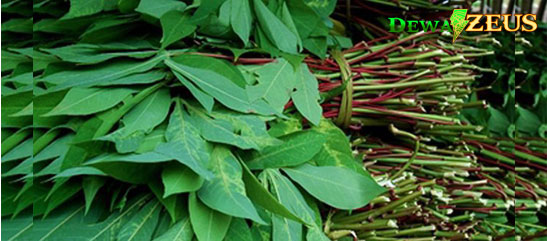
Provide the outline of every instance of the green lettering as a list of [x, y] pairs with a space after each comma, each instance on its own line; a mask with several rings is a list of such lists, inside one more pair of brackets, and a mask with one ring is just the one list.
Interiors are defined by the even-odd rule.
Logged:
[[450, 24], [449, 21], [445, 20], [442, 27], [441, 26], [441, 30], [446, 31], [452, 32], [453, 31], [451, 27], [450, 28]]
[[414, 20], [410, 20], [406, 22], [408, 22], [408, 31], [409, 33], [418, 32], [418, 28], [417, 27], [418, 21]]
[[[389, 32], [395, 33], [402, 32], [404, 30], [405, 26], [406, 25], [404, 20], [400, 18], [389, 18], [390, 22], [389, 27], [390, 25], [390, 29]], [[396, 26], [396, 20], [398, 20], [400, 25], [400, 28], [397, 29]]]
[[[430, 31], [435, 31], [437, 28], [439, 21], [425, 21], [421, 20], [420, 23], [422, 27], [422, 28], [425, 32]], [[434, 22], [434, 26], [433, 24]]]

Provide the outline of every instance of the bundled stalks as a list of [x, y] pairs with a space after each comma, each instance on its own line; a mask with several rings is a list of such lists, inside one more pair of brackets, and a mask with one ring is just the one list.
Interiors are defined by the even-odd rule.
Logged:
[[[476, 99], [477, 92], [493, 88], [490, 84], [477, 83], [481, 74], [496, 75], [498, 70], [483, 68], [472, 63], [477, 57], [494, 55], [492, 51], [462, 44], [449, 45], [441, 33], [418, 33], [392, 40], [388, 43], [362, 42], [343, 52], [334, 52], [324, 62], [308, 59], [308, 64], [320, 82], [325, 117], [334, 119], [337, 124], [352, 130], [353, 148], [363, 159], [365, 168], [373, 175], [377, 182], [391, 190], [387, 193], [374, 199], [369, 205], [351, 212], [331, 211], [324, 229], [331, 239], [388, 240], [436, 240], [440, 239], [461, 240], [501, 240], [515, 236], [527, 240], [546, 236], [546, 227], [539, 221], [545, 217], [546, 196], [545, 185], [547, 158], [544, 149], [545, 142], [540, 138], [505, 138], [491, 134], [482, 123], [474, 123], [463, 117], [462, 110], [491, 110], [486, 101]], [[492, 36], [484, 35], [466, 39], [478, 43], [487, 41], [498, 43]]]

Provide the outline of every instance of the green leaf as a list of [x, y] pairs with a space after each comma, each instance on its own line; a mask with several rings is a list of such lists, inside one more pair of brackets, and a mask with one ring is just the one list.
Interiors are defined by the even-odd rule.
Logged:
[[100, 188], [106, 183], [106, 179], [102, 178], [103, 177], [92, 176], [88, 176], [83, 178], [82, 185], [84, 193], [85, 201], [85, 214], [87, 214], [96, 195]]
[[59, 188], [55, 189], [53, 188], [51, 189], [47, 199], [47, 205], [43, 216], [47, 216], [50, 212], [58, 207], [82, 189], [81, 183], [74, 181], [70, 182], [65, 182], [59, 185]]
[[326, 55], [327, 47], [327, 38], [325, 37], [312, 37], [305, 39], [303, 42], [304, 48], [322, 59], [324, 59]]
[[276, 138], [295, 132], [302, 130], [302, 121], [298, 119], [294, 118], [289, 118], [291, 119], [282, 120], [278, 119], [268, 123], [270, 127], [268, 130], [269, 135]]
[[274, 197], [259, 181], [252, 173], [245, 164], [244, 162], [240, 162], [243, 167], [243, 179], [247, 193], [248, 197], [255, 203], [267, 210], [278, 215], [300, 222], [305, 223], [300, 218], [296, 216], [292, 213], [283, 205], [277, 200]]
[[[244, 89], [240, 87], [225, 76], [230, 76], [232, 75], [225, 74], [221, 74], [217, 71], [229, 70], [229, 68], [218, 69], [215, 71], [208, 69], [210, 67], [202, 68], [198, 68], [178, 63], [171, 59], [165, 60], [165, 64], [174, 70], [180, 73], [184, 76], [189, 79], [201, 89], [227, 107], [234, 110], [246, 113], [250, 113], [254, 112], [267, 115], [269, 114], [273, 114], [273, 110], [264, 111], [264, 107], [262, 103], [251, 103]], [[195, 65], [199, 64], [205, 66], [209, 65], [215, 61], [211, 58], [205, 57], [200, 57], [201, 60], [196, 61]], [[241, 76], [243, 84], [244, 82], [243, 76]]]
[[32, 156], [33, 148], [33, 140], [32, 138], [28, 138], [18, 145], [2, 156], [2, 158], [1, 162], [4, 163], [21, 159], [26, 158]]
[[197, 191], [202, 185], [204, 180], [198, 175], [190, 169], [184, 165], [177, 163], [172, 163], [164, 168], [161, 176], [164, 187], [164, 197], [167, 197], [173, 194]]
[[233, 31], [238, 35], [245, 45], [248, 43], [253, 21], [249, 0], [232, 0], [231, 9], [230, 20]]
[[304, 0], [300, 0], [298, 1], [287, 1], [288, 7], [295, 25], [298, 30], [298, 35], [299, 33], [300, 38], [305, 39], [317, 28], [321, 27], [326, 28], [322, 23], [321, 17], [307, 4], [306, 4]]
[[189, 211], [192, 228], [197, 237], [198, 241], [222, 241], [227, 233], [232, 217], [221, 213], [209, 208], [198, 200], [195, 193], [191, 193], [188, 198], [189, 202]]
[[133, 61], [125, 60], [102, 64], [91, 68], [63, 71], [52, 74], [37, 80], [39, 81], [54, 85], [56, 86], [49, 88], [47, 92], [52, 92], [66, 89], [74, 87], [87, 87], [106, 84], [126, 76], [133, 74], [145, 72], [153, 68], [165, 58], [164, 54], [145, 61]]
[[228, 232], [225, 237], [224, 241], [253, 241], [252, 235], [249, 227], [244, 219], [238, 218], [233, 218], [230, 225]]
[[278, 13], [277, 15], [279, 16], [281, 20], [295, 36], [297, 40], [297, 46], [299, 50], [301, 50], [302, 40], [301, 40], [297, 29], [295, 25], [292, 17], [287, 7], [287, 3], [285, 2], [279, 6]]
[[[163, 196], [164, 191], [161, 182], [158, 180], [153, 180], [148, 183], [148, 186], [157, 199], [163, 206], [171, 218], [171, 224], [179, 220], [186, 215], [186, 203], [182, 202], [176, 195], [165, 198]], [[157, 236], [157, 230], [155, 236]]]
[[266, 146], [277, 144], [281, 141], [269, 136], [266, 130], [266, 125], [263, 119], [257, 116], [251, 115], [246, 115], [235, 112], [225, 111], [216, 111], [211, 113], [211, 117], [206, 114], [202, 111], [190, 105], [188, 105], [196, 126], [198, 127], [204, 139], [212, 142], [216, 142], [230, 145], [238, 147], [241, 149], [254, 149], [259, 150]]
[[112, 154], [101, 155], [96, 157], [85, 163], [85, 164], [96, 168], [109, 175], [111, 177], [126, 182], [138, 184], [148, 183], [152, 179], [159, 175], [161, 170], [159, 165], [142, 165], [146, 163], [153, 163], [166, 162], [172, 160], [172, 158], [153, 152], [148, 152], [150, 153], [126, 155]]
[[74, 136], [74, 134], [70, 133], [71, 134], [63, 135], [64, 136], [58, 138], [35, 155], [34, 155], [33, 159], [34, 163], [38, 163], [38, 162], [58, 157], [62, 155], [68, 150], [69, 146], [69, 144]]
[[488, 120], [488, 130], [496, 134], [497, 135], [503, 136], [507, 136], [509, 126], [511, 125], [510, 121], [504, 113], [492, 107], [488, 108], [488, 110], [490, 116]]
[[108, 135], [98, 138], [98, 140], [106, 140], [114, 142], [119, 153], [125, 153], [134, 151], [138, 148], [145, 136], [145, 134], [150, 132], [151, 130], [164, 121], [168, 114], [170, 106], [171, 98], [168, 88], [162, 88], [147, 97], [141, 102], [129, 111], [122, 119], [123, 127]]
[[24, 33], [32, 33], [32, 18], [24, 19], [26, 18], [14, 18], [4, 22], [1, 24], [2, 30], [3, 31], [7, 32]]
[[253, 238], [254, 241], [271, 241], [272, 239], [272, 228], [270, 224], [270, 226], [262, 225], [255, 223], [253, 223], [251, 229], [251, 231]]
[[50, 111], [43, 116], [68, 115], [88, 115], [109, 109], [119, 103], [132, 93], [134, 92], [134, 90], [123, 88], [110, 88], [106, 89], [102, 88], [71, 88], [61, 102]]
[[536, 136], [542, 123], [540, 119], [531, 111], [521, 107], [517, 107], [517, 110], [519, 114], [519, 116], [516, 121], [517, 130], [520, 132], [525, 133], [525, 135], [530, 136]]
[[162, 26], [163, 36], [161, 40], [161, 48], [163, 49], [175, 42], [193, 33], [196, 29], [196, 25], [188, 20], [191, 18], [188, 14], [177, 11], [171, 11], [162, 15], [160, 21]]
[[135, 10], [136, 11], [159, 19], [166, 13], [173, 10], [177, 10], [182, 11], [186, 8], [186, 4], [184, 2], [175, 0], [141, 0], [138, 6]]
[[314, 227], [309, 227], [306, 236], [306, 240], [309, 241], [330, 241], [331, 239], [327, 237], [320, 227], [314, 226]]
[[157, 52], [154, 50], [132, 51], [123, 51], [119, 50], [116, 52], [107, 52], [98, 45], [86, 44], [76, 44], [50, 49], [39, 49], [42, 51], [49, 53], [58, 57], [64, 61], [69, 62], [84, 64], [94, 64], [98, 63], [103, 62], [110, 59], [120, 57], [129, 57], [142, 59], [143, 58], [147, 58], [153, 56]]
[[322, 109], [319, 103], [320, 96], [319, 93], [318, 82], [314, 75], [310, 73], [310, 72], [306, 64], [302, 64], [298, 70], [296, 74], [296, 84], [295, 86], [296, 90], [290, 95], [298, 111], [309, 121], [314, 125], [318, 125], [322, 116]]
[[205, 93], [196, 87], [196, 86], [183, 76], [177, 72], [173, 71], [173, 73], [177, 78], [192, 94], [205, 109], [209, 112], [211, 112], [213, 108], [214, 104], [214, 98], [209, 95]]
[[117, 236], [117, 240], [124, 241], [147, 241], [151, 240], [155, 229], [159, 219], [159, 215], [161, 210], [161, 206], [159, 202], [155, 201], [151, 201], [147, 204], [126, 223], [123, 226]]
[[310, 160], [313, 156], [317, 154], [326, 140], [324, 135], [316, 132], [308, 131], [300, 131], [280, 138], [284, 143], [280, 145], [267, 147], [259, 152], [254, 152], [251, 157], [246, 163], [250, 169], [259, 169], [283, 167], [297, 166]]
[[162, 70], [153, 70], [143, 73], [139, 73], [133, 74], [123, 77], [120, 78], [110, 82], [104, 82], [96, 85], [98, 86], [102, 86], [123, 85], [128, 85], [149, 84], [154, 83], [165, 78], [167, 73]]
[[260, 98], [264, 98], [273, 108], [279, 112], [283, 110], [284, 105], [289, 101], [290, 94], [295, 86], [294, 78], [296, 77], [293, 69], [289, 62], [282, 58], [278, 58], [276, 62], [270, 63], [257, 70], [256, 73], [259, 76], [257, 85], [251, 86], [247, 88], [247, 92], [251, 101], [254, 101]]
[[[79, 203], [72, 203], [64, 206], [53, 212], [46, 219], [35, 219], [31, 228], [26, 229], [21, 233], [19, 233], [16, 240], [29, 240], [52, 241], [65, 241], [84, 240], [91, 241], [108, 240], [116, 236], [121, 226], [127, 222], [139, 209], [149, 197], [145, 195], [130, 200], [127, 208], [120, 212], [115, 212], [103, 221], [98, 223], [90, 224], [86, 220], [84, 214], [84, 206]], [[1, 231], [4, 235], [4, 230]]]
[[187, 166], [205, 179], [210, 179], [213, 175], [207, 168], [210, 157], [207, 142], [201, 138], [197, 129], [189, 120], [190, 118], [188, 114], [183, 110], [179, 101], [177, 101], [175, 108], [170, 118], [166, 133], [166, 143], [162, 143], [156, 147], [155, 152], [174, 159]]
[[211, 167], [215, 176], [213, 179], [206, 181], [198, 193], [200, 200], [204, 202], [208, 207], [229, 215], [244, 218], [248, 218], [259, 223], [264, 223], [257, 212], [251, 201], [247, 198], [244, 184], [242, 180], [242, 169], [238, 161], [228, 149], [221, 146], [216, 146], [211, 155]]
[[186, 217], [181, 220], [177, 222], [164, 233], [160, 236], [154, 239], [153, 241], [191, 241], [194, 235], [190, 221], [190, 217]]
[[192, 17], [192, 21], [199, 22], [203, 21], [205, 19], [213, 13], [217, 11], [221, 4], [222, 4], [226, 1], [220, 0], [217, 0], [213, 1], [199, 2], [199, 6], [195, 12]]
[[302, 224], [299, 223], [292, 220], [276, 217], [278, 216], [272, 216], [272, 228], [273, 226], [272, 235], [272, 241], [298, 241], [302, 240]]
[[14, 127], [18, 128], [33, 124], [32, 123], [32, 118], [28, 116], [18, 117], [11, 117], [11, 115], [20, 111], [24, 109], [30, 103], [33, 101], [32, 91], [27, 91], [25, 92], [19, 93], [12, 95], [6, 96], [2, 96], [1, 100], [3, 104], [1, 107], [1, 113], [2, 117], [1, 122], [1, 126], [4, 128]]
[[[294, 214], [310, 224], [314, 222], [313, 213], [296, 187], [293, 186], [287, 178], [283, 176], [277, 170], [269, 169], [264, 172], [269, 178], [270, 188], [279, 201], [290, 210]], [[302, 224], [279, 216], [272, 216], [272, 222], [273, 228], [272, 232], [273, 240], [302, 240]]]
[[[20, 240], [19, 237], [28, 230], [32, 229], [33, 224], [33, 220], [32, 213], [28, 215], [18, 215], [18, 216], [8, 220], [2, 220], [2, 228], [1, 232], [2, 236], [2, 239], [11, 241]], [[2, 203], [3, 209], [7, 207]]]
[[312, 128], [312, 130], [326, 135], [326, 141], [319, 152], [312, 158], [318, 166], [335, 166], [348, 168], [366, 176], [370, 176], [354, 158], [349, 140], [345, 133], [329, 120], [322, 120], [318, 126]]
[[[313, 196], [323, 202], [336, 208], [349, 210], [365, 206], [373, 199], [386, 190], [380, 186], [372, 179], [359, 174], [351, 170], [344, 168], [328, 166], [318, 167], [307, 164], [302, 165], [294, 168], [284, 168], [283, 170], [295, 181]], [[341, 196], [345, 196], [342, 200]]]
[[3, 49], [1, 52], [1, 58], [3, 65], [2, 63], [1, 70], [2, 72], [12, 70], [16, 68], [19, 64], [31, 61], [32, 60], [23, 55], [17, 54]]
[[33, 170], [33, 162], [31, 157], [30, 157], [19, 163], [19, 164], [8, 171], [2, 174], [2, 178], [7, 177], [18, 175], [31, 175]]
[[296, 54], [297, 52], [297, 42], [298, 44], [297, 36], [278, 18], [267, 8], [261, 0], [253, 0], [254, 4], [255, 14], [256, 15], [261, 28], [264, 32], [264, 33], [271, 42], [273, 44], [279, 49], [284, 52]]
[[289, 179], [281, 174], [278, 170], [274, 169], [268, 169], [263, 172], [267, 177], [270, 184], [270, 188], [281, 204], [285, 206], [289, 210], [296, 216], [303, 220], [307, 224], [311, 225], [315, 223], [315, 219], [316, 219], [314, 211], [309, 207], [305, 200], [303, 196], [298, 189]]
[[67, 169], [56, 175], [54, 178], [60, 178], [78, 176], [85, 175], [89, 175], [106, 176], [106, 174], [99, 170], [95, 168], [87, 166], [78, 166], [80, 167], [75, 167]]
[[62, 17], [61, 19], [67, 19], [85, 16], [94, 14], [99, 12], [103, 10], [105, 3], [103, 0], [70, 0], [70, 8], [67, 14]]
[[118, 9], [119, 9], [121, 13], [129, 13], [134, 11], [134, 10], [138, 5], [140, 1], [141, 0], [119, 0], [118, 3]]

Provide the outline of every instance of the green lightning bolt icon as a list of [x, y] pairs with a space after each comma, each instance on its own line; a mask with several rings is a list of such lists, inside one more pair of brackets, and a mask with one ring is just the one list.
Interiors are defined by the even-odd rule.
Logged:
[[452, 14], [450, 18], [451, 24], [453, 27], [453, 44], [457, 38], [464, 29], [465, 27], [469, 22], [470, 21], [466, 20], [467, 9], [454, 9]]

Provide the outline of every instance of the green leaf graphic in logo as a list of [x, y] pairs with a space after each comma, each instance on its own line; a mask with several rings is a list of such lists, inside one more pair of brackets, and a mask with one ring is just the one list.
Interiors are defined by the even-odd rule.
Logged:
[[453, 44], [457, 38], [464, 29], [465, 27], [469, 22], [470, 21], [466, 20], [467, 9], [454, 9], [452, 14], [450, 18], [451, 24], [453, 27]]

